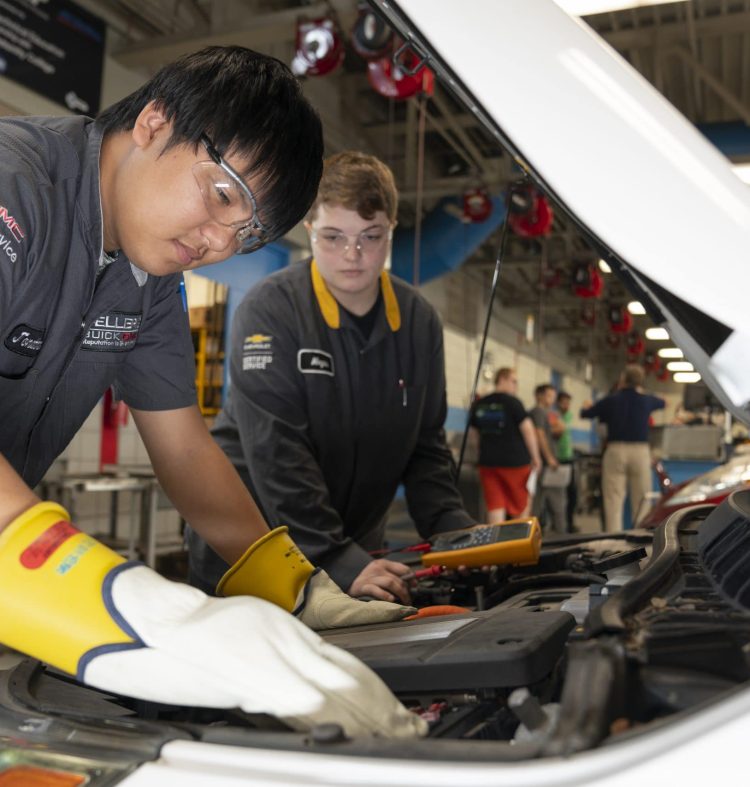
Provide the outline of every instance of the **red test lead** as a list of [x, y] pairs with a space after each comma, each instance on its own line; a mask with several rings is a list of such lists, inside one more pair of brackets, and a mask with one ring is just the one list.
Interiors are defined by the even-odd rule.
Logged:
[[408, 581], [414, 579], [418, 579], [438, 576], [445, 572], [445, 567], [435, 565], [427, 568], [421, 569], [405, 574], [400, 577], [403, 581]]

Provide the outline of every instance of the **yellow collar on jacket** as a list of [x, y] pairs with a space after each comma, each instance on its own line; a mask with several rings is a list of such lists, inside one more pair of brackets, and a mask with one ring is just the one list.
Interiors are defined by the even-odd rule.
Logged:
[[[316, 264], [314, 259], [310, 267], [313, 288], [321, 313], [328, 327], [334, 329], [340, 328], [340, 312], [339, 305], [331, 293]], [[384, 269], [380, 275], [380, 282], [385, 308], [386, 319], [392, 332], [397, 332], [401, 326], [401, 319], [400, 310], [389, 274]]]

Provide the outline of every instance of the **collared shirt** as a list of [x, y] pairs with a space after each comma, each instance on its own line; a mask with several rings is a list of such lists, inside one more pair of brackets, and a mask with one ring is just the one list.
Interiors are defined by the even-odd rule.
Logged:
[[[409, 511], [422, 537], [475, 524], [464, 508], [453, 480], [454, 464], [445, 440], [446, 399], [442, 331], [436, 312], [413, 287], [385, 273], [381, 277], [382, 305], [369, 337], [365, 338], [346, 312], [339, 307], [313, 263], [297, 263], [267, 278], [250, 291], [238, 309], [233, 322], [231, 342], [231, 390], [212, 431], [215, 438], [243, 477], [271, 526], [287, 524], [295, 541], [315, 565], [320, 565], [345, 590], [371, 559], [366, 551], [382, 547], [385, 516], [400, 483], [404, 484]], [[209, 588], [220, 577], [223, 566], [191, 535], [191, 565]]]
[[611, 395], [605, 397], [586, 409], [581, 410], [580, 415], [584, 418], [597, 418], [607, 426], [607, 442], [635, 442], [644, 443], [648, 442], [649, 418], [652, 412], [665, 407], [665, 401], [659, 397], [641, 393], [634, 388], [624, 388]]
[[[117, 254], [111, 255], [102, 250], [98, 264], [97, 275], [98, 276], [105, 270], [107, 266], [115, 262], [119, 256], [119, 250]], [[130, 265], [131, 271], [139, 287], [143, 287], [148, 279], [148, 274], [131, 262]]]
[[195, 404], [194, 358], [188, 322], [179, 291], [181, 276], [139, 277], [123, 253], [96, 278], [102, 247], [102, 221], [99, 187], [100, 128], [88, 118], [72, 118], [0, 118], [0, 451], [29, 485], [34, 486], [66, 446], [109, 386], [114, 386], [117, 395], [134, 408], [147, 410], [174, 409]]

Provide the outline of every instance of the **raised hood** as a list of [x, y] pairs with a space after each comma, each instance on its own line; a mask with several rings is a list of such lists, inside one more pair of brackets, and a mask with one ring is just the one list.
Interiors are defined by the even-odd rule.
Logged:
[[461, 4], [458, 20], [455, 0], [371, 0], [381, 13], [423, 52], [438, 75], [572, 218], [639, 298], [657, 324], [663, 325], [723, 404], [745, 423], [750, 422], [750, 366], [745, 357], [750, 346], [746, 262], [750, 248], [750, 190], [732, 172], [728, 162], [678, 111], [590, 29], [558, 8], [552, 0], [474, 0]]

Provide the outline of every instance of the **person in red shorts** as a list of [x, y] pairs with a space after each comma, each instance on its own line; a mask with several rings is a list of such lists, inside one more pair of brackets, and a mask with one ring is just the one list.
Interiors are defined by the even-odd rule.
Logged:
[[498, 370], [495, 377], [495, 391], [475, 402], [471, 411], [470, 424], [477, 431], [479, 440], [479, 470], [488, 516], [488, 522], [495, 523], [511, 518], [529, 515], [530, 499], [527, 487], [530, 472], [541, 470], [541, 462], [535, 429], [521, 401], [514, 395], [519, 385], [515, 369], [504, 367]]

